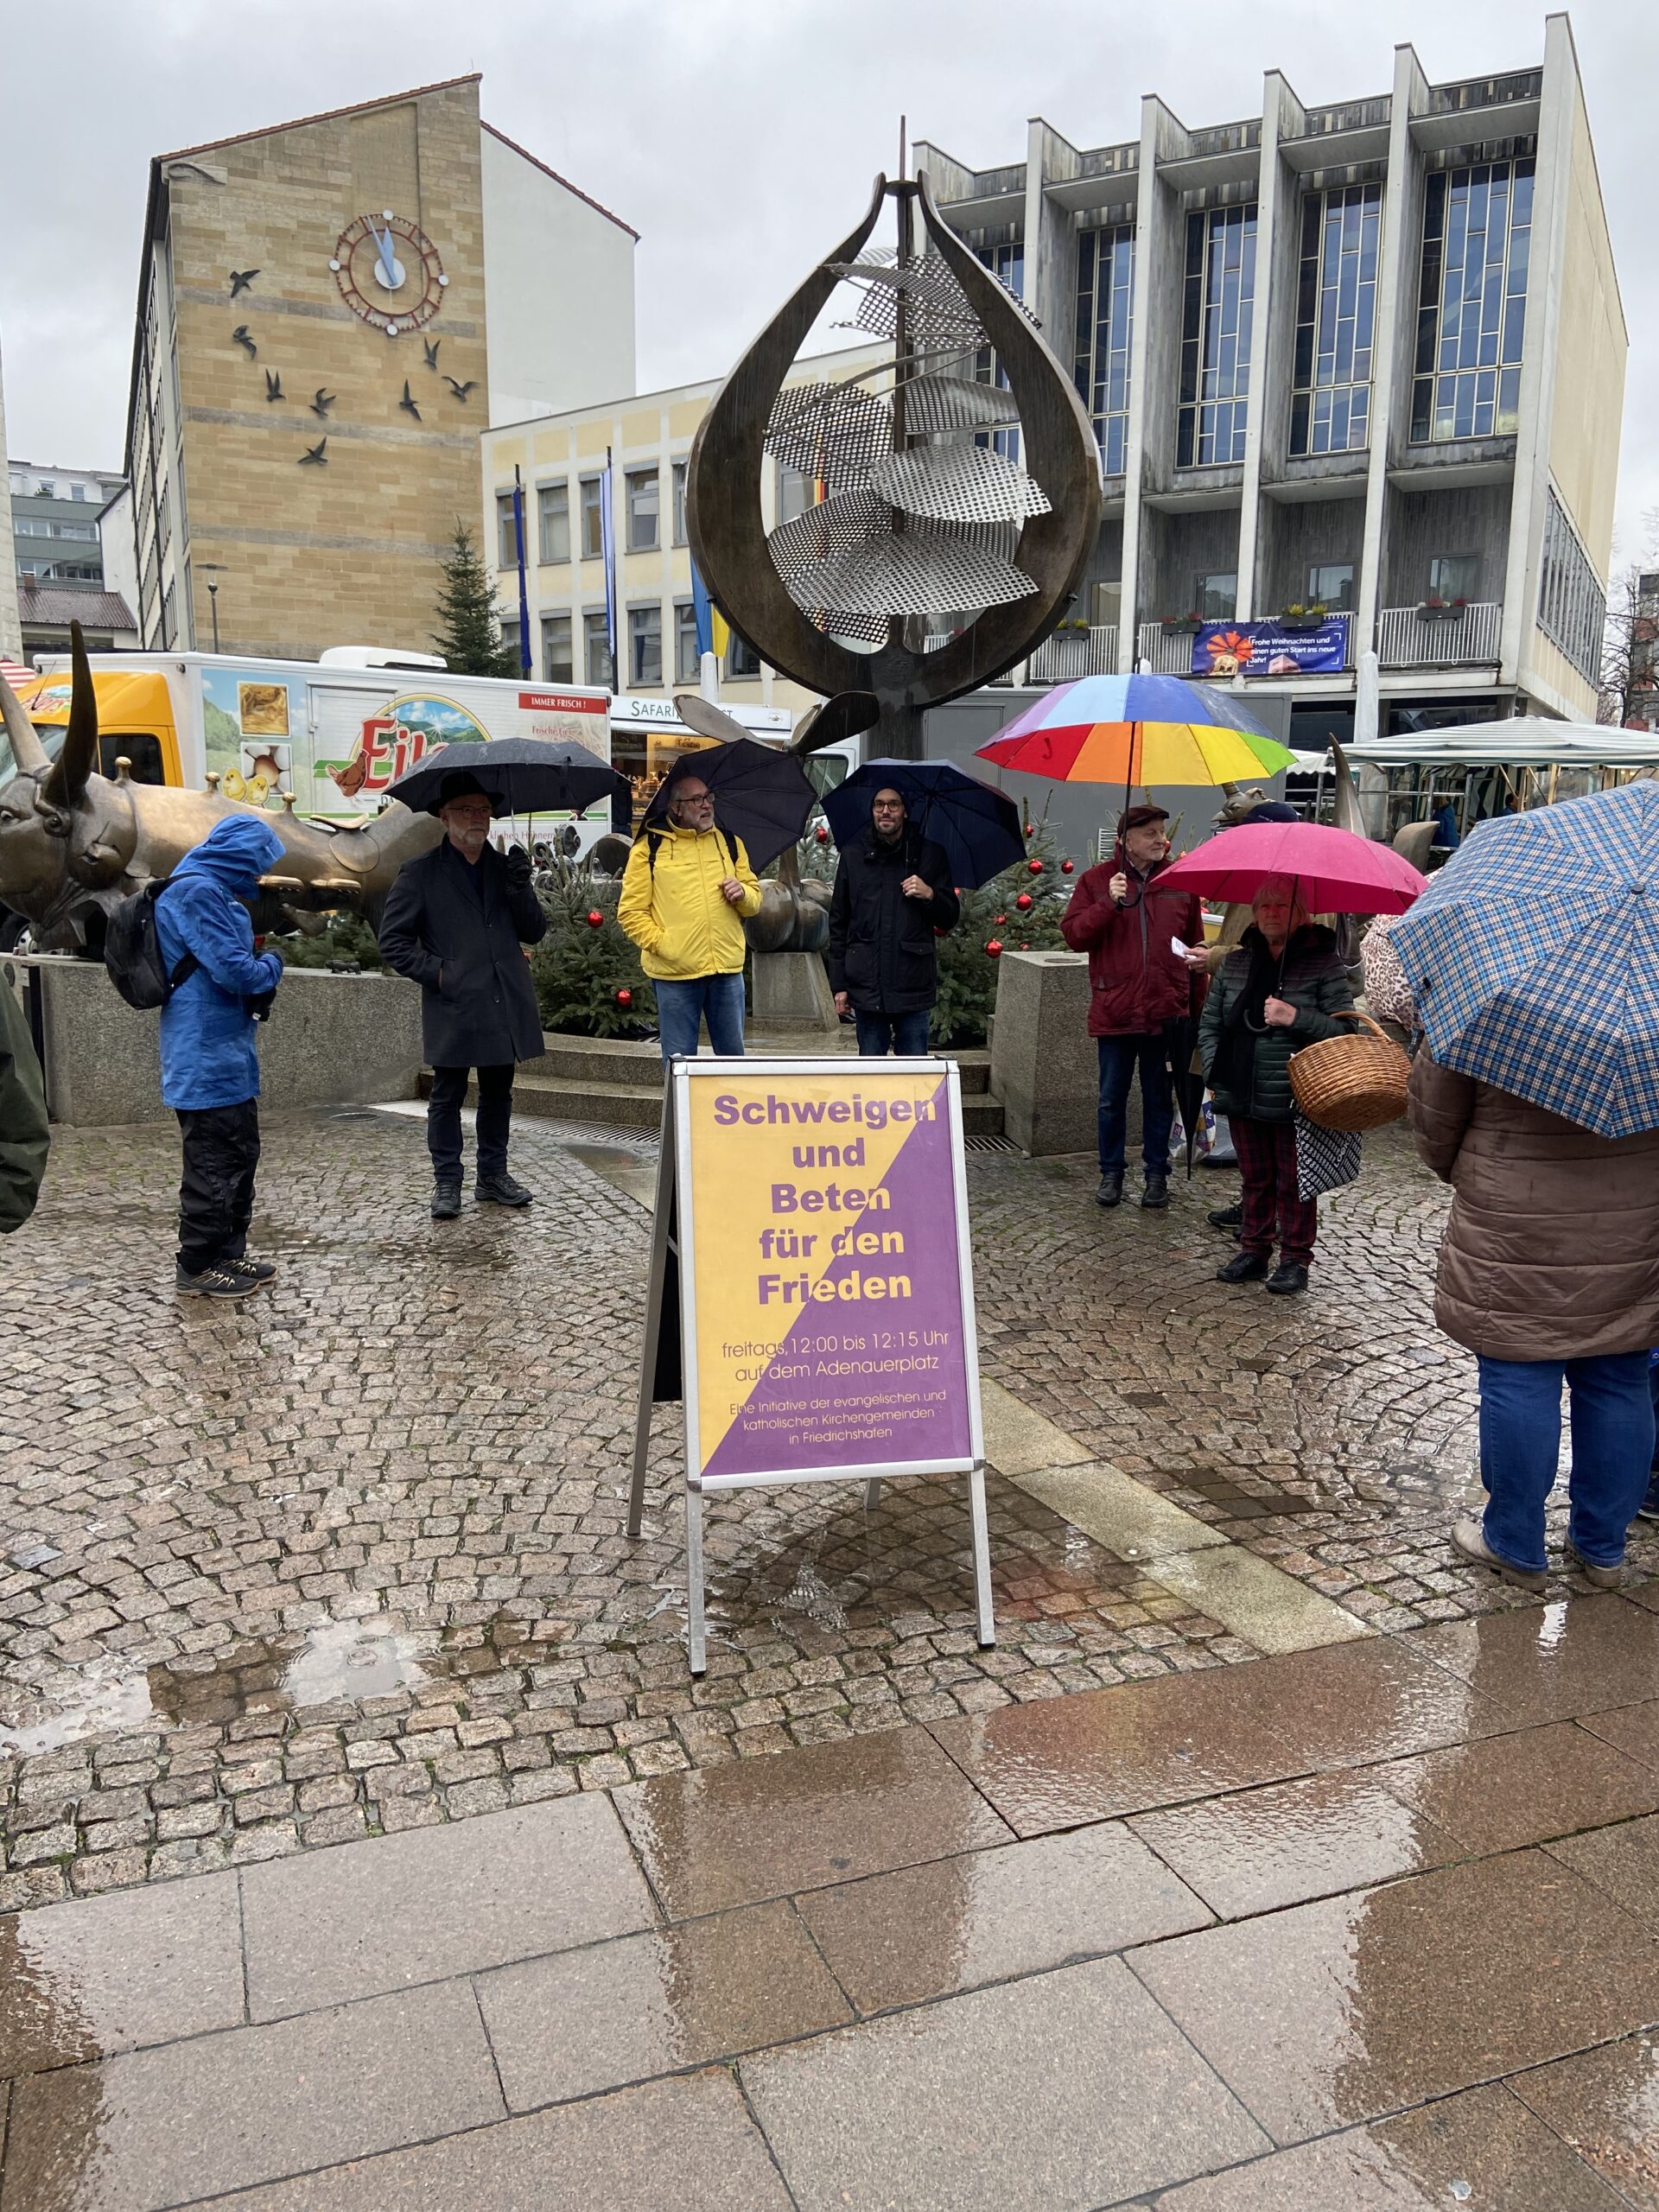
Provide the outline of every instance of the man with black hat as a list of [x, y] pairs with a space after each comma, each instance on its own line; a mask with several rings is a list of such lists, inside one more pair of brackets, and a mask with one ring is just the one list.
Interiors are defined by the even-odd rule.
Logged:
[[493, 802], [478, 779], [464, 771], [444, 777], [435, 808], [447, 834], [436, 849], [404, 863], [388, 897], [378, 935], [386, 964], [423, 987], [423, 1049], [433, 1072], [427, 1135], [435, 1179], [431, 1211], [434, 1219], [453, 1219], [460, 1213], [461, 1186], [461, 1109], [471, 1071], [478, 1083], [476, 1201], [515, 1207], [529, 1205], [532, 1194], [508, 1173], [507, 1162], [514, 1065], [544, 1051], [536, 995], [522, 947], [542, 939], [547, 920], [531, 887], [530, 857], [517, 845], [502, 855], [488, 842]]
[[1129, 1090], [1139, 1071], [1142, 1111], [1143, 1208], [1163, 1209], [1169, 1204], [1167, 1180], [1174, 1103], [1165, 1027], [1188, 1014], [1192, 974], [1205, 969], [1202, 910], [1198, 897], [1158, 881], [1167, 858], [1166, 810], [1154, 804], [1131, 805], [1121, 817], [1113, 858], [1084, 871], [1061, 920], [1062, 933], [1073, 950], [1088, 952], [1091, 989], [1089, 1031], [1096, 1039], [1099, 1060], [1098, 1141], [1101, 1177], [1096, 1201], [1105, 1208], [1121, 1205], [1126, 1164], [1126, 1121]]

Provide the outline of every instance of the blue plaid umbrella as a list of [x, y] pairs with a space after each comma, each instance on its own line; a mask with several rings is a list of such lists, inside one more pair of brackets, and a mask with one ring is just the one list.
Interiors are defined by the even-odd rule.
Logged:
[[1650, 780], [1479, 825], [1391, 932], [1436, 1061], [1513, 1093], [1609, 1139], [1659, 1128], [1659, 784]]

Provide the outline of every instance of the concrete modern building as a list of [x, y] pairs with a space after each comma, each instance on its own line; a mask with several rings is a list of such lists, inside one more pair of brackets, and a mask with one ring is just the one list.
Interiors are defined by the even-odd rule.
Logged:
[[[9, 498], [0, 501], [0, 663], [19, 664], [22, 646], [15, 565], [14, 537]], [[7, 452], [3, 376], [0, 372], [0, 465], [5, 462]]]
[[[718, 378], [544, 416], [488, 430], [482, 438], [483, 539], [496, 565], [503, 632], [516, 637], [518, 626], [518, 549], [513, 512], [515, 471], [522, 486], [525, 534], [525, 580], [534, 673], [544, 683], [602, 683], [640, 701], [667, 701], [675, 689], [697, 688], [699, 671], [684, 508], [685, 472], [695, 432], [721, 385]], [[814, 696], [768, 669], [734, 637], [721, 670], [722, 697], [736, 707], [803, 710]], [[800, 512], [810, 493], [799, 474], [768, 464], [761, 500], [768, 527]], [[620, 665], [613, 671], [607, 649], [603, 508], [608, 455]], [[861, 346], [801, 361], [790, 380], [848, 374], [879, 359], [879, 349]]]
[[[975, 170], [925, 143], [915, 153], [953, 226], [1020, 293], [1074, 372], [1099, 440], [1106, 513], [1084, 601], [1026, 672], [1035, 682], [1099, 668], [1194, 671], [1194, 619], [1238, 626], [1292, 615], [1275, 672], [1248, 675], [1249, 690], [1303, 743], [1351, 728], [1357, 654], [1377, 651], [1384, 731], [1530, 711], [1588, 719], [1593, 713], [1611, 540], [1627, 339], [1571, 31], [1560, 15], [1546, 19], [1542, 63], [1471, 80], [1433, 84], [1409, 47], [1396, 50], [1392, 87], [1370, 97], [1310, 109], [1278, 71], [1268, 73], [1261, 115], [1190, 129], [1156, 96], [1144, 99], [1137, 136], [1084, 150], [1034, 120], [1023, 162]], [[1316, 674], [1294, 664], [1308, 607], [1328, 610], [1326, 665]]]
[[22, 651], [26, 658], [39, 651], [67, 649], [71, 620], [79, 620], [89, 647], [134, 647], [138, 641], [130, 594], [132, 571], [131, 520], [125, 485], [119, 475], [14, 459], [8, 462], [9, 506]]
[[476, 512], [478, 432], [488, 422], [588, 404], [634, 385], [633, 230], [480, 119], [476, 75], [162, 156], [151, 163], [129, 410], [127, 464], [134, 491], [140, 628], [146, 646], [203, 647], [211, 640], [213, 582], [223, 649], [304, 659], [340, 641], [429, 649], [440, 567], [459, 520]]

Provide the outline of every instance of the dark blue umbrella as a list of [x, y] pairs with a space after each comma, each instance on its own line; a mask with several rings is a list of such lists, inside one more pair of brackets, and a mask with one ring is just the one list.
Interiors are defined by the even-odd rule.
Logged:
[[823, 808], [838, 846], [845, 847], [869, 830], [873, 798], [880, 789], [895, 789], [904, 799], [908, 819], [945, 851], [953, 883], [962, 888], [976, 888], [1026, 857], [1026, 849], [1018, 808], [1013, 798], [970, 776], [950, 762], [878, 760], [866, 763], [823, 798]]

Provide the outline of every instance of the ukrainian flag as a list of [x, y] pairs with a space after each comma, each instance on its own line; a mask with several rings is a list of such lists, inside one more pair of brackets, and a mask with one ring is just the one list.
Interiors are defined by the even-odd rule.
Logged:
[[724, 658], [729, 642], [729, 631], [728, 624], [713, 602], [694, 559], [691, 563], [691, 582], [698, 654], [712, 652]]

